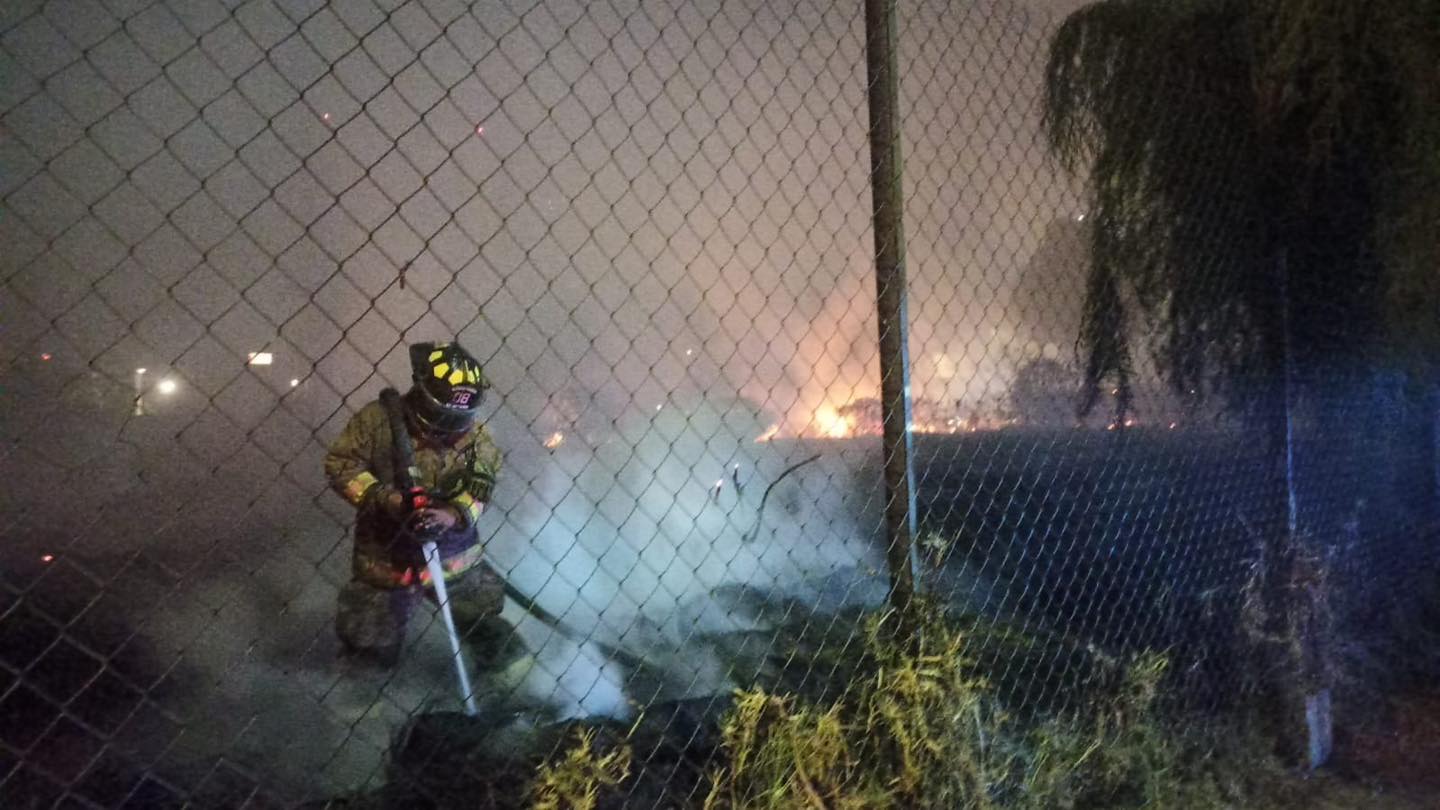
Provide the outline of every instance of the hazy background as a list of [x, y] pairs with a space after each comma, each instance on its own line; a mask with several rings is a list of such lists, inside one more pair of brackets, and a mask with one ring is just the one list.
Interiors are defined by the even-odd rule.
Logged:
[[[671, 663], [670, 676], [636, 685], [624, 668], [507, 608], [536, 654], [500, 680], [522, 703], [568, 714], [632, 712], [636, 700], [724, 691], [729, 678], [695, 634], [732, 623], [715, 589], [737, 582], [836, 602], [877, 598], [879, 490], [873, 441], [795, 441], [849, 431], [835, 409], [877, 394], [862, 5], [817, 2], [547, 3], [12, 0], [0, 10], [0, 493], [0, 562], [11, 628], [47, 628], [7, 647], [3, 705], [53, 707], [2, 741], [29, 761], [78, 750], [46, 778], [76, 777], [110, 746], [179, 778], [205, 778], [221, 753], [295, 791], [353, 787], [372, 775], [394, 724], [452, 689], [443, 643], [431, 627], [401, 673], [387, 683], [340, 676], [330, 629], [335, 591], [348, 575], [350, 510], [324, 487], [320, 457], [350, 415], [386, 385], [405, 385], [407, 342], [457, 337], [482, 360], [493, 383], [489, 418], [508, 465], [482, 527], [492, 559], [524, 591], [571, 624]], [[914, 396], [966, 413], [998, 414], [1018, 365], [1037, 356], [1072, 361], [1083, 261], [1080, 187], [1046, 159], [1036, 112], [1046, 34], [1072, 3], [902, 3], [900, 55]], [[765, 487], [818, 447], [824, 457], [785, 479], [759, 513]], [[89, 702], [109, 707], [105, 721], [61, 722]]]

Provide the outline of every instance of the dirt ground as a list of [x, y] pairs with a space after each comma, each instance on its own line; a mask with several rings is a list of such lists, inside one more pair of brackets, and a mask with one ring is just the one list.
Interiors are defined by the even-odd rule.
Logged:
[[1359, 728], [1337, 736], [1335, 754], [1331, 763], [1318, 773], [1305, 777], [1278, 778], [1264, 786], [1257, 809], [1312, 808], [1319, 810], [1435, 810], [1440, 807], [1440, 687], [1396, 698]]

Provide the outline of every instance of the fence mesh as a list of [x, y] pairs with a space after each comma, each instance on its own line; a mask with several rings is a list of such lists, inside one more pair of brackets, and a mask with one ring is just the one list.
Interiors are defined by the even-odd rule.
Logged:
[[[502, 615], [520, 652], [475, 676], [490, 740], [558, 718], [648, 716], [682, 738], [716, 698], [758, 681], [803, 690], [828, 676], [805, 657], [861, 644], [856, 611], [882, 608], [886, 589], [863, 5], [814, 2], [453, 2], [449, 0], [19, 0], [0, 4], [0, 378], [4, 400], [0, 545], [0, 795], [7, 806], [275, 805], [377, 788], [393, 775], [396, 730], [459, 707], [444, 627], [426, 611], [413, 620], [401, 664], [379, 673], [345, 665], [334, 632], [337, 592], [351, 577], [353, 509], [329, 489], [321, 459], [348, 420], [386, 386], [408, 387], [410, 342], [457, 339], [481, 360], [494, 386], [484, 418], [506, 458], [490, 507], [478, 523], [487, 561], [512, 588]], [[1050, 639], [1042, 655], [978, 648], [1017, 711], [1066, 711], [1085, 657], [1170, 648], [1190, 701], [1204, 709], [1224, 703], [1248, 674], [1233, 639], [1268, 537], [1285, 530], [1289, 492], [1306, 546], [1332, 561], [1344, 623], [1368, 627], [1414, 589], [1434, 557], [1435, 461], [1431, 412], [1414, 405], [1403, 377], [1372, 376], [1331, 387], [1351, 432], [1295, 410], [1291, 464], [1251, 426], [1163, 387], [1154, 368], [1138, 368], [1134, 407], [1117, 425], [1106, 400], [1085, 419], [1073, 407], [1087, 257], [1085, 183], [1053, 162], [1040, 128], [1044, 65], [1055, 26], [1077, 3], [902, 3], [898, 39], [921, 589], [961, 611]]]

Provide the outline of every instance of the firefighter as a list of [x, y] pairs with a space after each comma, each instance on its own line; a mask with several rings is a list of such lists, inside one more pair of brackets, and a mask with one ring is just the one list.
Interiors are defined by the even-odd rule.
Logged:
[[[358, 411], [329, 449], [324, 466], [331, 487], [357, 510], [351, 580], [339, 592], [336, 627], [344, 655], [351, 660], [387, 668], [397, 665], [408, 620], [422, 599], [436, 600], [420, 544], [435, 541], [442, 557], [448, 596], [457, 628], [480, 669], [496, 667], [500, 649], [513, 641], [510, 629], [499, 617], [504, 598], [502, 581], [482, 558], [476, 525], [489, 499], [502, 457], [478, 414], [488, 385], [480, 364], [457, 343], [420, 343], [410, 347], [412, 386], [403, 397], [390, 390]], [[400, 486], [406, 473], [426, 496], [420, 501]], [[395, 442], [391, 426], [403, 424], [410, 442]]]

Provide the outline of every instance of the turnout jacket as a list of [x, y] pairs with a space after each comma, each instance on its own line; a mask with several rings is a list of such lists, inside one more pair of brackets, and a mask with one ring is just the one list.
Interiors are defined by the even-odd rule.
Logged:
[[[324, 465], [330, 487], [357, 509], [353, 563], [354, 579], [380, 587], [401, 587], [430, 580], [419, 543], [405, 532], [404, 521], [391, 518], [380, 505], [385, 492], [395, 486], [395, 446], [385, 408], [378, 401], [369, 403], [354, 415], [328, 450]], [[439, 446], [409, 427], [418, 475], [414, 484], [433, 492], [460, 477], [484, 482], [470, 487], [446, 501], [460, 512], [461, 518], [453, 529], [435, 537], [444, 563], [447, 581], [479, 563], [480, 551], [475, 524], [489, 495], [489, 485], [498, 473], [502, 457], [484, 424], [477, 424], [452, 446]]]

